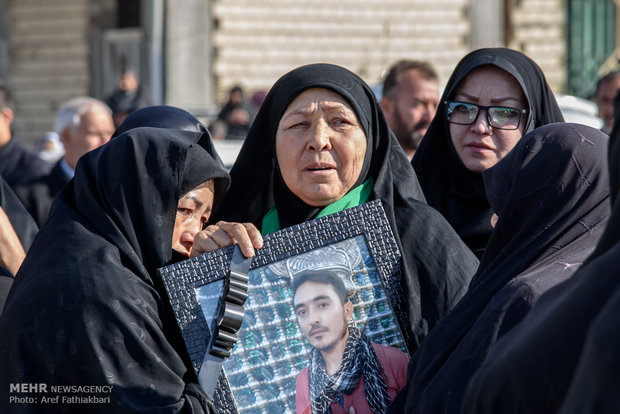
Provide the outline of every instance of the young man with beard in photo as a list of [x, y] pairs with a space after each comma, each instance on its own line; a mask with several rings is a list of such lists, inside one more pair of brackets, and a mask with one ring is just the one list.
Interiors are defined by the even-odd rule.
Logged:
[[406, 384], [406, 373], [409, 357], [403, 352], [395, 348], [372, 343], [361, 330], [351, 324], [353, 315], [353, 305], [348, 296], [342, 276], [330, 269], [301, 271], [293, 279], [294, 309], [300, 329], [312, 347], [309, 359], [309, 366], [299, 373], [296, 380], [296, 413], [347, 413], [386, 412], [388, 406], [396, 394]]

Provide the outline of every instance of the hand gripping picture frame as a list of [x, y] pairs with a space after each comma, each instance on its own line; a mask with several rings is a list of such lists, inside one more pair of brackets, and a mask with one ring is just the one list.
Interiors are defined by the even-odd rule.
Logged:
[[[252, 259], [243, 259], [237, 247], [232, 246], [159, 269], [193, 366], [201, 385], [214, 400], [219, 413], [255, 413], [310, 412], [333, 403], [345, 404], [361, 392], [371, 405], [393, 396], [405, 383], [408, 357], [406, 351], [411, 343], [404, 328], [408, 323], [404, 293], [401, 286], [401, 254], [380, 201], [376, 200], [324, 217], [302, 223], [265, 236], [263, 246]], [[328, 366], [333, 357], [331, 349], [339, 349], [340, 366]]]

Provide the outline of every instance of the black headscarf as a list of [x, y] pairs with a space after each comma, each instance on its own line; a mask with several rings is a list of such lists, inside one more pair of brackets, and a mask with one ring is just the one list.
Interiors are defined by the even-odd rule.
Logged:
[[[274, 203], [278, 205], [278, 212], [281, 216], [281, 222], [293, 225], [314, 217], [320, 209], [307, 205], [288, 190], [281, 177], [275, 156], [275, 138], [279, 121], [291, 102], [304, 91], [311, 88], [326, 88], [339, 94], [352, 106], [366, 134], [367, 140], [367, 148], [363, 167], [356, 184], [362, 183], [370, 176], [375, 177], [381, 169], [385, 169], [384, 160], [393, 174], [406, 179], [398, 189], [404, 199], [424, 200], [421, 189], [410, 167], [403, 162], [401, 157], [392, 156], [393, 135], [389, 129], [372, 91], [360, 77], [345, 69], [334, 65], [324, 64], [312, 64], [295, 69], [278, 80], [270, 90], [261, 107], [231, 171], [232, 185], [220, 213], [232, 221], [250, 221], [258, 225], [266, 212]], [[271, 190], [275, 185], [277, 192], [275, 200]]]
[[328, 64], [313, 64], [298, 68], [286, 74], [272, 87], [260, 109], [231, 172], [232, 186], [221, 206], [215, 213], [216, 218], [229, 221], [249, 221], [259, 226], [265, 213], [276, 203], [282, 224], [293, 225], [315, 216], [314, 207], [305, 205], [287, 189], [283, 189], [278, 174], [275, 157], [275, 136], [280, 119], [288, 106], [300, 93], [311, 88], [326, 88], [341, 95], [353, 108], [366, 134], [368, 142], [364, 165], [358, 183], [371, 177], [374, 183], [371, 198], [381, 200], [404, 260], [402, 268], [403, 280], [394, 284], [405, 291], [399, 296], [408, 312], [409, 324], [401, 320], [412, 339], [414, 349], [425, 334], [462, 296], [477, 265], [477, 261], [446, 221], [433, 209], [426, 205], [415, 174], [387, 123], [373, 92], [361, 78], [344, 68]]
[[0, 266], [0, 313], [1, 315], [4, 305], [5, 301], [14, 281], [14, 276], [9, 270], [2, 266]]
[[[112, 135], [113, 138], [131, 129], [138, 127], [147, 127], [171, 129], [204, 133], [209, 134], [206, 126], [190, 113], [183, 109], [171, 106], [163, 105], [155, 105], [138, 109], [127, 116]], [[213, 175], [215, 186], [214, 209], [215, 209], [230, 186], [230, 178], [228, 174], [220, 173]], [[203, 143], [204, 147], [216, 164], [210, 163], [208, 165], [218, 165], [223, 172], [225, 172], [225, 166], [216, 151], [212, 140], [210, 139]]]
[[[618, 412], [616, 387], [612, 395], [607, 395], [610, 386], [617, 386], [617, 347], [620, 343], [617, 334], [617, 312], [610, 321], [611, 312], [618, 311], [618, 269], [620, 265], [620, 205], [617, 200], [620, 189], [620, 148], [619, 144], [620, 126], [617, 122], [610, 138], [608, 155], [612, 205], [612, 211], [605, 230], [594, 252], [572, 278], [545, 293], [524, 320], [498, 343], [471, 381], [464, 399], [464, 412], [469, 413], [546, 413], [559, 411], [572, 380], [572, 394], [565, 402], [563, 412], [592, 412], [601, 413]], [[585, 350], [577, 377], [573, 378], [585, 343]], [[584, 375], [588, 375], [589, 385], [584, 383]], [[602, 340], [608, 342], [602, 347], [598, 347]], [[608, 347], [614, 348], [612, 357]]]
[[528, 112], [524, 134], [544, 124], [564, 121], [559, 107], [542, 71], [537, 64], [521, 52], [504, 48], [478, 49], [468, 54], [459, 62], [448, 81], [435, 116], [414, 156], [412, 163], [418, 177], [428, 203], [440, 211], [469, 247], [480, 257], [492, 230], [489, 222], [492, 212], [486, 197], [481, 174], [469, 170], [464, 166], [452, 145], [444, 102], [453, 98], [459, 85], [472, 70], [487, 65], [494, 66], [512, 75], [520, 85], [526, 99]]
[[544, 291], [568, 278], [594, 249], [609, 215], [609, 182], [605, 164], [607, 136], [599, 130], [582, 125], [557, 123], [541, 127], [524, 136], [512, 151], [499, 163], [482, 173], [491, 205], [499, 217], [478, 270], [466, 295], [446, 318], [431, 332], [415, 355], [409, 373], [412, 377], [405, 412], [459, 412], [466, 385], [497, 339], [523, 319], [533, 304]]
[[207, 412], [210, 405], [198, 384], [162, 283], [155, 270], [172, 260], [172, 237], [178, 200], [185, 189], [199, 184], [220, 173], [220, 167], [207, 152], [209, 134], [158, 128], [134, 128], [116, 137], [107, 144], [83, 156], [78, 163], [74, 179], [67, 184], [56, 198], [48, 221], [38, 234], [16, 278], [0, 321], [1, 404], [8, 404], [9, 383], [44, 383], [50, 385], [112, 385], [111, 404], [88, 405], [88, 412], [136, 412], [160, 410], [170, 412]]

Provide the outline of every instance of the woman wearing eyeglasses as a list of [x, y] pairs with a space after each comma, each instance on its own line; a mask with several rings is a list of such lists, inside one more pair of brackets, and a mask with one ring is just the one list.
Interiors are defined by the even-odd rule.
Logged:
[[520, 52], [504, 48], [479, 49], [465, 56], [456, 67], [447, 84], [436, 114], [412, 161], [415, 170], [428, 203], [440, 211], [474, 253], [480, 258], [492, 230], [490, 219], [493, 213], [486, 198], [481, 172], [493, 166], [511, 150], [525, 133], [545, 124], [563, 121], [562, 114], [542, 71], [535, 62]]

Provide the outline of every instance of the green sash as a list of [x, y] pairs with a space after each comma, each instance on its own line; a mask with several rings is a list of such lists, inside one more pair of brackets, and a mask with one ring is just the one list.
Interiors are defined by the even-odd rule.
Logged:
[[[372, 192], [373, 184], [372, 176], [362, 184], [351, 190], [340, 199], [337, 201], [324, 207], [315, 218], [326, 216], [330, 214], [360, 205], [368, 201]], [[278, 213], [275, 205], [263, 216], [261, 231], [262, 235], [265, 235], [280, 230], [280, 225]]]

